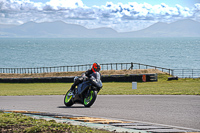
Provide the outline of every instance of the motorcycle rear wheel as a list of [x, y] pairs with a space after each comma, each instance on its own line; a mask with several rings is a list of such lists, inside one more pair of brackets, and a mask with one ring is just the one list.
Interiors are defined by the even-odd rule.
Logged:
[[89, 106], [93, 105], [94, 101], [95, 102], [97, 95], [97, 91], [93, 90], [91, 90], [89, 95], [87, 96], [89, 97], [85, 97], [84, 100], [84, 106], [87, 107], [91, 107]]
[[72, 94], [71, 96], [67, 95], [72, 91], [69, 90], [66, 94], [64, 98], [64, 103], [67, 107], [71, 107], [73, 105], [72, 98]]

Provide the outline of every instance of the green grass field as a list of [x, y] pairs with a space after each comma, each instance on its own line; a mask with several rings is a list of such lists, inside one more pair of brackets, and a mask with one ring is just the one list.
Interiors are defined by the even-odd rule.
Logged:
[[[200, 95], [200, 79], [182, 79], [170, 81], [167, 81], [169, 75], [158, 74], [158, 82], [141, 82], [137, 83], [137, 89], [132, 89], [132, 83], [130, 82], [117, 82], [103, 83], [103, 88], [100, 92], [99, 94], [102, 95]], [[73, 83], [0, 83], [0, 96], [5, 96], [24, 95], [64, 95]]]

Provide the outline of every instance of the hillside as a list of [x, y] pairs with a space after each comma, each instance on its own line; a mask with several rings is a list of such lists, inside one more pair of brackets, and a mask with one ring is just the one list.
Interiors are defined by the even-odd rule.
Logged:
[[106, 28], [106, 27], [94, 29], [88, 29], [82, 26], [74, 24], [68, 24], [64, 22], [60, 21], [52, 22], [45, 22], [41, 23], [29, 22], [18, 26], [12, 25], [0, 25], [0, 38], [5, 37], [25, 37], [33, 38], [31, 37], [38, 38], [119, 38], [119, 37], [123, 38], [144, 37], [200, 37], [200, 23], [189, 19], [184, 19], [186, 20], [180, 20], [169, 24], [160, 22], [154, 24], [144, 29], [137, 31], [119, 33], [113, 29], [111, 28]]
[[184, 20], [182, 20], [171, 23], [170, 24], [159, 22], [155, 24], [154, 24], [147, 28], [142, 30], [133, 32], [125, 33], [121, 34], [125, 37], [200, 37], [200, 24], [199, 22], [188, 19]]

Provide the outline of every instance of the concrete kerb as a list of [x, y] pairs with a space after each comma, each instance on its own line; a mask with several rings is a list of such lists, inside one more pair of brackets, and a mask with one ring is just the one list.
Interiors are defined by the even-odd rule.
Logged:
[[44, 119], [48, 121], [48, 120], [52, 120], [52, 119], [56, 121], [56, 122], [63, 123], [67, 123], [72, 125], [76, 125], [89, 127], [91, 128], [102, 129], [110, 131], [120, 132], [124, 132], [139, 133], [148, 133], [145, 131], [137, 130], [124, 128], [112, 126], [113, 125], [103, 124], [90, 123], [78, 121], [76, 120], [66, 119], [52, 118], [54, 117], [42, 116], [42, 117], [37, 115], [25, 114], [25, 115], [38, 119]]
[[149, 133], [153, 132], [155, 133], [157, 132], [162, 133], [166, 132], [181, 133], [185, 132], [190, 133], [200, 133], [200, 130], [188, 128], [174, 126], [159, 124], [146, 122], [126, 120], [120, 119], [101, 118], [93, 116], [87, 117], [89, 116], [77, 115], [73, 114], [67, 115], [52, 113], [41, 112], [33, 111], [23, 111], [17, 110], [19, 111], [13, 110], [0, 110], [0, 111], [7, 112], [21, 113], [23, 114], [37, 119], [54, 120], [57, 122], [66, 123], [73, 125], [77, 125], [89, 127], [98, 129], [102, 129], [110, 131], [121, 132], [143, 133]]

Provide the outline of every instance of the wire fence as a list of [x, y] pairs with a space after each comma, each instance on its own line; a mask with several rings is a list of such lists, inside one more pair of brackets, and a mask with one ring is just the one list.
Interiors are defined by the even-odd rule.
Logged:
[[[163, 72], [165, 72], [173, 76], [177, 76], [181, 78], [196, 78], [200, 77], [200, 69], [171, 69], [160, 67], [149, 65], [139, 63], [135, 63], [131, 62], [132, 63], [111, 63], [101, 64], [101, 70], [120, 70], [145, 69], [157, 69]], [[0, 68], [0, 73], [4, 73], [19, 74], [26, 74], [43, 73], [62, 72], [72, 72], [81, 71], [85, 71], [91, 68], [92, 66], [92, 64], [86, 64], [84, 65], [65, 66], [46, 67], [28, 68]]]
[[[72, 72], [81, 71], [85, 71], [91, 68], [92, 66], [92, 64], [87, 64], [83, 65], [79, 65], [69, 66], [64, 66], [46, 67], [28, 68], [0, 68], [0, 73], [10, 73], [23, 74], [42, 73], [60, 72]], [[159, 69], [164, 72], [164, 71], [169, 73], [170, 75], [172, 71], [173, 70], [169, 69], [160, 67], [149, 65], [138, 63], [134, 63], [130, 62], [132, 63], [111, 63], [101, 64], [101, 70], [120, 70], [137, 69]]]
[[177, 76], [180, 78], [200, 78], [200, 69], [175, 69], [172, 71], [172, 75]]

